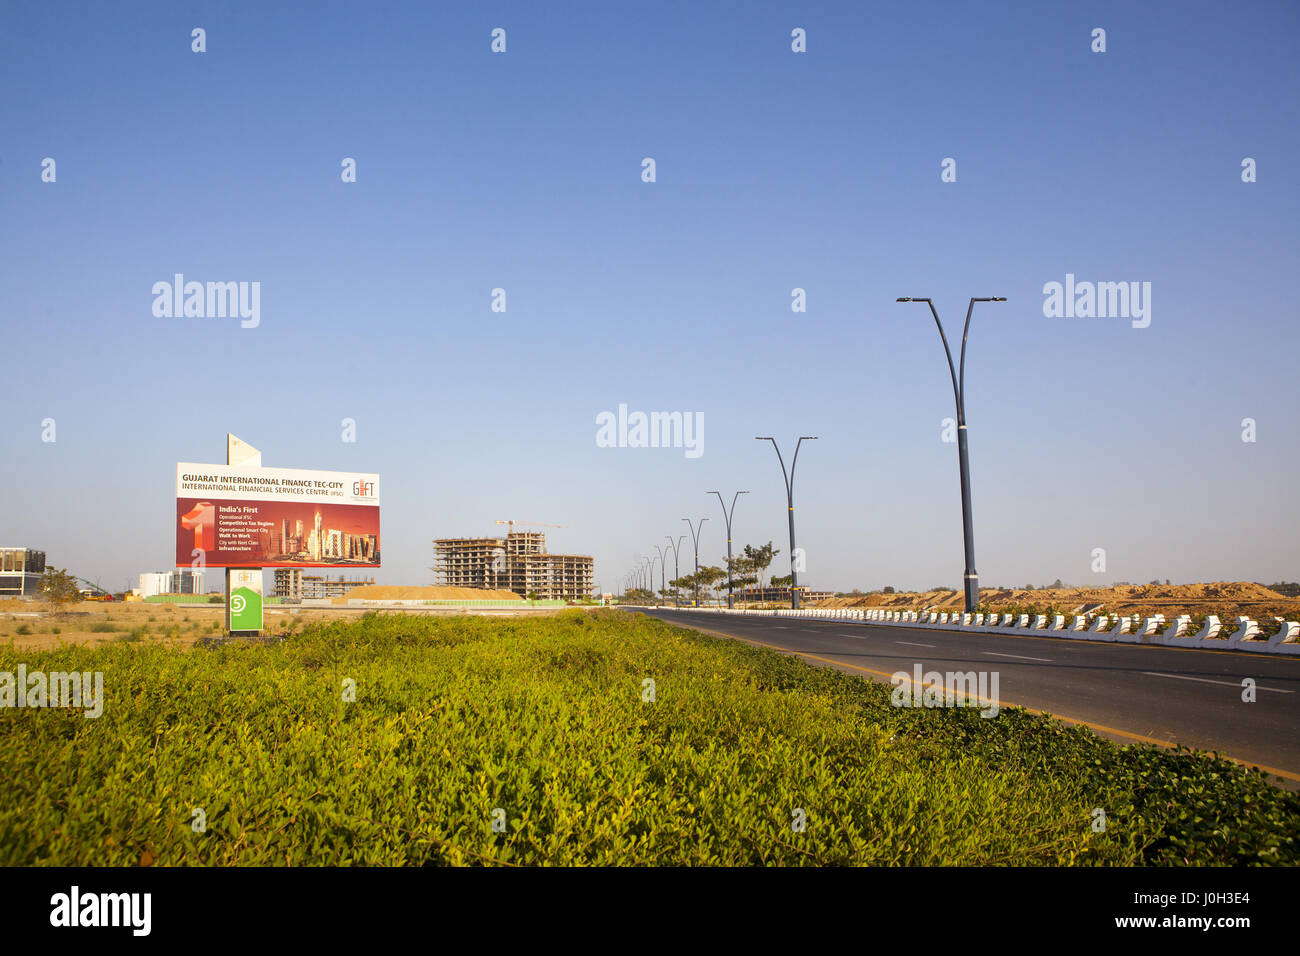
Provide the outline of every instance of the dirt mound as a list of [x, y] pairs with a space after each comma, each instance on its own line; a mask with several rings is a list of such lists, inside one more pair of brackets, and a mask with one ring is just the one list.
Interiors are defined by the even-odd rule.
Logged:
[[497, 600], [522, 601], [521, 596], [505, 590], [487, 590], [457, 587], [435, 586], [405, 586], [363, 585], [350, 590], [342, 597], [332, 599], [335, 604], [345, 604], [349, 600]]
[[[1279, 615], [1293, 620], [1300, 609], [1300, 600], [1286, 597], [1264, 586], [1250, 582], [1213, 582], [1179, 585], [1115, 585], [1106, 587], [1021, 589], [980, 588], [979, 601], [996, 609], [1021, 606], [1056, 607], [1067, 613], [1085, 606], [1100, 605], [1099, 612], [1112, 614], [1161, 613], [1171, 616], [1182, 613], [1213, 613], [1229, 617], [1245, 615], [1258, 620]], [[819, 604], [823, 607], [871, 607], [898, 609], [951, 611], [964, 609], [964, 595], [959, 591], [929, 591], [888, 594], [876, 593], [859, 597], [834, 598]]]

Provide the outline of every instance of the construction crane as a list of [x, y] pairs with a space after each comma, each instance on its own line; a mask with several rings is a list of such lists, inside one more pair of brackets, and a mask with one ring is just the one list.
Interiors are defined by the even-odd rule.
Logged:
[[513, 534], [513, 526], [517, 523], [523, 526], [534, 527], [566, 528], [569, 526], [555, 524], [551, 524], [540, 522], [518, 520], [500, 520], [494, 522], [497, 524], [508, 524], [508, 534]]
[[113, 595], [104, 589], [98, 584], [81, 577], [73, 575], [74, 579], [83, 583], [90, 587], [79, 590], [83, 592], [89, 590], [94, 593], [86, 597], [87, 600], [102, 601], [113, 601]]

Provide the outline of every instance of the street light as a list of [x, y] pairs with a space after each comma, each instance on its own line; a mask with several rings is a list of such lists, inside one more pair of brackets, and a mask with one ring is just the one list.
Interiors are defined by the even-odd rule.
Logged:
[[691, 523], [691, 519], [683, 517], [681, 520], [687, 521], [689, 527], [691, 531], [694, 547], [695, 569], [696, 580], [695, 583], [695, 606], [699, 605], [698, 581], [699, 565], [699, 561], [698, 534], [702, 527], [703, 522], [709, 520], [707, 517], [701, 517], [698, 528]]
[[732, 506], [729, 512], [719, 491], [712, 491], [708, 494], [717, 495], [723, 510], [727, 533], [728, 583], [728, 609], [734, 608], [734, 599], [732, 581], [732, 537], [731, 522], [738, 495], [750, 492], [746, 491], [737, 491], [733, 498]]
[[666, 553], [661, 550], [661, 546], [655, 545], [655, 548], [658, 553], [659, 559], [661, 566], [661, 587], [660, 591], [661, 595], [666, 591]]
[[801, 436], [798, 440], [790, 469], [787, 476], [782, 456], [775, 439], [770, 436], [756, 436], [756, 440], [766, 440], [772, 443], [782, 467], [787, 491], [791, 577], [791, 608], [800, 609], [800, 599], [797, 580], [795, 553], [794, 511], [793, 507], [792, 490], [795, 470], [799, 449], [803, 440], [818, 440], [818, 436]]
[[673, 551], [675, 562], [675, 580], [674, 593], [676, 606], [680, 608], [679, 587], [677, 583], [680, 579], [679, 554], [679, 549], [686, 536], [679, 536], [675, 543], [671, 535], [665, 535]]
[[931, 299], [919, 297], [900, 297], [897, 302], [925, 302], [930, 308], [941, 337], [950, 371], [956, 405], [965, 562], [964, 585], [966, 612], [973, 613], [978, 605], [978, 574], [975, 568], [966, 422], [964, 407], [964, 367], [968, 332], [974, 303], [979, 302], [1006, 302], [1006, 297], [974, 297], [970, 299], [963, 332], [959, 371], [955, 368], [944, 330]]

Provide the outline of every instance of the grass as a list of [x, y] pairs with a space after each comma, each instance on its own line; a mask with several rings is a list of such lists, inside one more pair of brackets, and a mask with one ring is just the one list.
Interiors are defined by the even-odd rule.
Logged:
[[[640, 616], [573, 611], [540, 620], [382, 615], [312, 626], [284, 642], [193, 650], [130, 642], [25, 653], [0, 648], [0, 670], [102, 670], [107, 701], [102, 718], [85, 720], [78, 711], [0, 709], [0, 863], [11, 865], [256, 864], [994, 864], [1294, 864], [1300, 861], [1300, 795], [1272, 788], [1260, 773], [1203, 755], [1113, 744], [1086, 731], [1012, 708], [989, 720], [970, 710], [903, 710], [889, 706], [889, 688], [762, 649], [684, 631]], [[655, 702], [642, 701], [646, 678], [654, 680]], [[1105, 832], [1092, 830], [1097, 807], [1105, 812]], [[195, 808], [202, 808], [207, 828], [194, 831]], [[344, 700], [348, 680], [355, 682], [355, 703]], [[492, 830], [498, 807], [506, 832]]]

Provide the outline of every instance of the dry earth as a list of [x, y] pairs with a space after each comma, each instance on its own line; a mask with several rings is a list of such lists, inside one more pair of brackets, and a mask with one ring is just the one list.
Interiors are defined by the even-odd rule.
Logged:
[[[0, 599], [0, 642], [21, 649], [47, 649], [70, 643], [92, 645], [107, 642], [146, 642], [190, 646], [205, 637], [218, 636], [223, 631], [223, 604], [154, 604], [143, 602], [80, 602], [57, 610], [43, 603]], [[309, 608], [269, 604], [264, 611], [265, 632], [273, 635], [289, 628], [301, 630], [304, 624], [315, 621], [332, 621], [368, 613], [360, 608]], [[540, 615], [559, 613], [563, 608], [454, 608], [406, 609], [379, 613], [427, 613], [441, 615], [467, 614], [491, 616]]]
[[[1300, 599], [1283, 596], [1266, 587], [1249, 582], [1215, 582], [1200, 584], [1172, 585], [1122, 585], [1096, 588], [980, 589], [979, 600], [995, 608], [1034, 605], [1042, 607], [1054, 606], [1067, 614], [1084, 608], [1110, 614], [1164, 614], [1167, 618], [1183, 614], [1215, 614], [1226, 622], [1243, 614], [1261, 622], [1277, 617], [1295, 620], [1300, 613]], [[928, 591], [890, 594], [875, 593], [858, 597], [835, 598], [819, 603], [820, 607], [875, 607], [904, 610], [962, 610], [965, 596], [959, 591]]]

